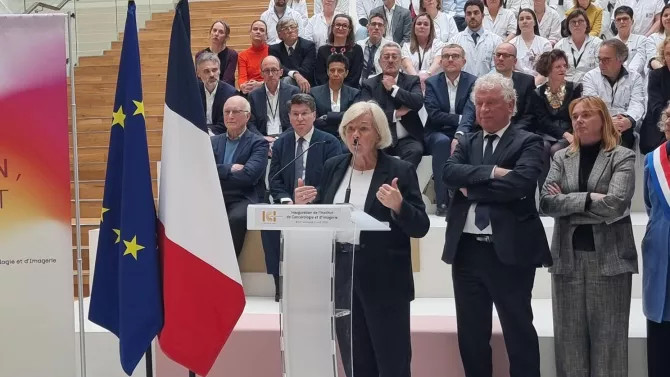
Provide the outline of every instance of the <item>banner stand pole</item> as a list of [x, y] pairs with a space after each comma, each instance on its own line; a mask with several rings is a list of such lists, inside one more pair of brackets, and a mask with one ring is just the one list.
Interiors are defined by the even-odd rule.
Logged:
[[196, 376], [195, 372], [189, 370], [189, 377], [196, 377]]
[[68, 36], [68, 61], [70, 80], [71, 104], [72, 134], [73, 162], [75, 201], [76, 238], [77, 250], [77, 264], [78, 292], [77, 292], [79, 311], [80, 358], [81, 377], [86, 377], [85, 331], [84, 301], [83, 284], [83, 266], [81, 238], [80, 191], [78, 165], [77, 121], [75, 87], [75, 60], [73, 53], [72, 22], [74, 22], [76, 15], [72, 12], [68, 12], [67, 32]]
[[152, 349], [152, 345], [150, 344], [145, 354], [145, 355], [146, 377], [153, 377], [153, 370]]

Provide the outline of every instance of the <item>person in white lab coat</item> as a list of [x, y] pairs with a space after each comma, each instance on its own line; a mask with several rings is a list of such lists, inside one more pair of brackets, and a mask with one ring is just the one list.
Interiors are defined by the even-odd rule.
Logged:
[[465, 17], [467, 28], [454, 36], [449, 42], [457, 44], [463, 47], [468, 58], [462, 70], [476, 76], [482, 76], [490, 72], [494, 66], [493, 57], [496, 47], [503, 42], [501, 37], [483, 27], [484, 7], [484, 3], [480, 0], [467, 0], [465, 7]]
[[516, 70], [531, 75], [535, 78], [535, 86], [543, 84], [546, 79], [536, 71], [535, 66], [538, 57], [543, 53], [552, 50], [551, 42], [547, 39], [539, 35], [539, 27], [535, 13], [531, 9], [525, 8], [519, 11], [516, 34], [518, 35], [509, 42], [517, 48], [517, 56]]
[[658, 31], [660, 28], [661, 23], [660, 16], [665, 4], [664, 0], [617, 0], [614, 4], [614, 8], [615, 10], [622, 6], [629, 6], [633, 10], [635, 17], [632, 30], [633, 34], [643, 35], [647, 37]]
[[585, 11], [581, 9], [576, 9], [566, 17], [566, 22], [568, 26], [567, 32], [569, 36], [560, 40], [554, 47], [565, 52], [568, 57], [569, 63], [569, 67], [565, 78], [576, 83], [581, 82], [583, 75], [589, 71], [597, 67], [597, 59], [599, 49], [602, 39], [589, 35], [590, 30], [590, 23]]
[[541, 36], [548, 39], [552, 44], [552, 46], [562, 38], [561, 33], [561, 21], [562, 19], [559, 13], [551, 7], [547, 6], [546, 0], [533, 0], [532, 8], [536, 15], [538, 20], [540, 33]]
[[621, 6], [614, 11], [614, 19], [617, 27], [618, 33], [615, 38], [620, 40], [628, 46], [629, 55], [625, 65], [628, 70], [637, 72], [644, 77], [646, 76], [646, 67], [650, 56], [654, 56], [656, 51], [652, 41], [643, 35], [635, 34], [631, 33], [634, 22], [634, 13], [633, 9], [627, 6]]
[[315, 43], [317, 51], [319, 47], [327, 44], [329, 32], [334, 16], [340, 12], [337, 12], [339, 2], [347, 0], [323, 0], [322, 13], [315, 13], [308, 21], [305, 33], [305, 39], [309, 40]]
[[442, 5], [441, 0], [420, 0], [420, 13], [427, 13], [433, 19], [435, 28], [435, 35], [443, 42], [448, 42], [450, 38], [457, 34], [459, 31], [455, 21], [453, 17], [447, 13], [442, 11]]
[[501, 0], [484, 0], [484, 4], [486, 8], [484, 12], [483, 25], [485, 29], [494, 33], [501, 37], [504, 42], [508, 42], [515, 36], [516, 24], [516, 18], [515, 13], [511, 10], [503, 8]]
[[423, 13], [415, 18], [410, 35], [410, 41], [403, 44], [401, 52], [402, 56], [401, 64], [405, 73], [412, 75], [418, 75], [422, 84], [427, 78], [441, 70], [441, 52], [444, 45], [442, 41], [436, 37], [435, 32], [434, 23], [431, 17], [427, 14]]
[[[661, 13], [661, 24], [660, 28], [658, 32], [652, 34], [649, 38], [653, 45], [656, 52], [658, 52], [658, 48], [665, 39], [670, 37], [670, 4], [666, 4]], [[650, 61], [649, 66], [652, 69], [656, 69], [660, 68], [664, 66], [663, 59], [661, 54], [654, 53], [653, 55], [648, 57], [649, 61]]]

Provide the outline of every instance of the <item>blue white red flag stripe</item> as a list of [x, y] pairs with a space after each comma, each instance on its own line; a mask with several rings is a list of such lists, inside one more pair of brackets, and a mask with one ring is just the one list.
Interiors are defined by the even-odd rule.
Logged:
[[653, 185], [653, 189], [657, 191], [659, 197], [664, 208], [665, 213], [670, 217], [670, 162], [666, 147], [666, 142], [647, 155], [647, 164], [651, 180]]

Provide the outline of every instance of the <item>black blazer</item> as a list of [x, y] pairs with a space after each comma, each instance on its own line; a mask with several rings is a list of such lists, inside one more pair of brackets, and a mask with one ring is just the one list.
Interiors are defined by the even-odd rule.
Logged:
[[658, 129], [657, 124], [661, 118], [662, 112], [670, 99], [670, 69], [667, 67], [663, 67], [653, 70], [649, 73], [648, 82], [648, 98], [646, 114], [640, 129], [640, 140], [639, 145], [641, 153], [645, 154], [652, 151], [665, 142], [665, 135]]
[[428, 116], [428, 120], [426, 126], [426, 132], [443, 132], [452, 139], [459, 126], [460, 117], [464, 112], [466, 105], [471, 104], [470, 97], [473, 87], [477, 77], [462, 70], [460, 76], [456, 94], [454, 114], [450, 114], [450, 100], [446, 74], [443, 72], [429, 78], [425, 81], [425, 106]]
[[[381, 222], [388, 222], [392, 230], [375, 232], [362, 231], [359, 238], [360, 251], [356, 255], [354, 276], [356, 288], [360, 288], [366, 300], [383, 301], [389, 298], [401, 299], [410, 301], [414, 299], [414, 287], [412, 271], [410, 238], [423, 238], [430, 228], [430, 222], [425, 210], [415, 169], [410, 163], [389, 156], [379, 150], [377, 165], [374, 171], [364, 207], [365, 212]], [[346, 154], [328, 160], [323, 169], [322, 178], [315, 203], [324, 204], [333, 204], [334, 198], [350, 164], [352, 154]], [[403, 202], [400, 213], [396, 215], [389, 209], [383, 206], [376, 197], [379, 187], [384, 184], [391, 184], [397, 176], [398, 186], [403, 198]]]
[[[489, 205], [494, 248], [498, 257], [504, 264], [524, 266], [550, 266], [552, 261], [544, 228], [536, 208], [535, 197], [536, 185], [543, 168], [543, 142], [541, 136], [510, 126], [499, 141], [492, 156], [492, 160], [486, 166], [483, 162], [484, 140], [482, 131], [467, 134], [461, 138], [454, 153], [443, 167], [443, 179], [446, 186], [455, 192], [447, 217], [447, 226], [444, 250], [442, 258], [446, 263], [453, 263], [468, 211], [472, 202]], [[513, 170], [502, 178], [490, 178], [494, 166]], [[467, 188], [467, 197], [458, 189]]]
[[[350, 47], [334, 47], [328, 44], [320, 47], [317, 52], [317, 56], [315, 66], [315, 85], [324, 85], [328, 83], [327, 68], [327, 59], [334, 53], [341, 53], [341, 50], [344, 49], [344, 56], [346, 56], [349, 61], [349, 70], [344, 82], [345, 85], [355, 88], [360, 88], [360, 79], [362, 72], [364, 59], [364, 55], [362, 47], [354, 42], [354, 45]], [[334, 48], [335, 52], [332, 51]]]
[[[251, 107], [251, 116], [247, 127], [252, 131], [261, 135], [267, 136], [267, 103], [268, 101], [265, 84], [249, 93], [248, 99]], [[279, 96], [277, 104], [281, 122], [282, 132], [290, 128], [289, 109], [287, 104], [291, 99], [293, 95], [300, 93], [299, 88], [283, 83], [279, 84]]]
[[[294, 191], [297, 184], [297, 179], [295, 176], [295, 166], [290, 166], [285, 169], [276, 177], [274, 177], [281, 168], [288, 165], [296, 156], [296, 135], [292, 128], [282, 134], [273, 144], [272, 149], [272, 156], [269, 171], [269, 178], [270, 192], [274, 201], [278, 203], [283, 199], [288, 198], [293, 200], [294, 196]], [[342, 147], [340, 141], [331, 135], [315, 128], [310, 142], [310, 146], [319, 141], [325, 141], [325, 144], [314, 145], [307, 153], [307, 157], [305, 173], [305, 185], [311, 185], [316, 187], [320, 181], [323, 167], [325, 161], [332, 157], [342, 154]]]
[[516, 114], [512, 117], [512, 122], [516, 124], [517, 126], [527, 130], [532, 130], [534, 121], [531, 105], [530, 97], [532, 92], [536, 89], [535, 80], [533, 76], [520, 72], [514, 71], [512, 75], [513, 84], [517, 94], [517, 103], [516, 101], [517, 110]]
[[[224, 196], [241, 196], [246, 198], [252, 203], [259, 203], [262, 199], [264, 195], [265, 185], [264, 179], [267, 166], [267, 159], [269, 144], [263, 137], [247, 130], [240, 136], [240, 140], [232, 159], [233, 163], [231, 164], [224, 164], [227, 135], [223, 134], [214, 136], [211, 139], [216, 165]], [[231, 168], [233, 164], [237, 164], [245, 165], [243, 169], [232, 173]]]
[[[344, 113], [353, 103], [357, 102], [360, 90], [344, 85], [340, 88], [340, 112], [333, 112], [331, 109], [330, 85], [326, 84], [311, 88], [310, 94], [315, 98], [317, 113], [317, 119], [314, 124], [318, 129], [322, 130], [338, 138], [339, 139], [338, 129]], [[323, 116], [327, 117], [324, 119], [319, 119]]]
[[402, 73], [398, 74], [397, 85], [399, 89], [395, 97], [391, 97], [391, 92], [387, 91], [382, 83], [383, 73], [363, 81], [360, 97], [362, 101], [375, 100], [386, 114], [393, 138], [394, 146], [397, 141], [396, 130], [393, 121], [393, 112], [397, 109], [404, 105], [411, 110], [406, 115], [402, 117], [402, 124], [411, 136], [423, 143], [423, 124], [417, 112], [424, 106], [424, 97], [421, 89], [419, 77]]
[[[237, 90], [232, 86], [222, 81], [219, 81], [216, 91], [212, 108], [212, 124], [207, 125], [215, 135], [224, 134], [226, 130], [223, 119], [223, 107], [226, 101], [231, 97], [237, 94]], [[207, 107], [204, 84], [202, 81], [198, 81], [199, 89], [204, 111], [206, 116]]]
[[557, 140], [561, 140], [563, 133], [568, 132], [572, 133], [573, 129], [569, 112], [569, 105], [573, 100], [582, 96], [582, 84], [566, 81], [565, 86], [565, 95], [562, 106], [557, 109], [552, 108], [547, 99], [545, 92], [548, 88], [548, 84], [544, 84], [531, 92], [530, 97], [531, 110], [535, 118], [535, 128], [528, 131], [539, 132], [548, 135]]
[[283, 42], [280, 42], [269, 46], [269, 54], [278, 58], [280, 62], [283, 73], [283, 77], [287, 76], [289, 71], [295, 70], [299, 73], [313, 85], [314, 83], [314, 69], [316, 58], [316, 48], [314, 43], [303, 38], [299, 37], [296, 44], [294, 55], [290, 57], [286, 47]]

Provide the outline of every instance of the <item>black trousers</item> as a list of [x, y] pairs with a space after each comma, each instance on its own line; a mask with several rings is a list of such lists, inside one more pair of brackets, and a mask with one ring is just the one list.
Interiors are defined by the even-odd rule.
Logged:
[[423, 142], [416, 139], [411, 136], [407, 136], [397, 141], [395, 145], [387, 148], [386, 150], [388, 154], [399, 157], [401, 159], [410, 162], [416, 169], [421, 161], [423, 154]]
[[657, 323], [649, 320], [647, 320], [647, 351], [648, 377], [665, 377], [670, 376], [670, 358], [667, 350], [670, 349], [670, 322]]
[[353, 281], [349, 279], [352, 269], [352, 253], [339, 250], [336, 255], [335, 298], [336, 309], [350, 309], [350, 314], [337, 318], [335, 323], [338, 345], [347, 377], [410, 377], [411, 349], [410, 320], [410, 302], [403, 298], [380, 299], [372, 292], [364, 292], [354, 277]]
[[250, 203], [249, 199], [237, 197], [225, 197], [226, 209], [236, 256], [239, 257], [243, 248], [245, 237], [247, 230], [247, 208]]
[[533, 315], [531, 305], [531, 299], [535, 273], [535, 267], [504, 265], [498, 258], [491, 243], [476, 241], [472, 235], [465, 233], [461, 236], [452, 270], [457, 317], [457, 324], [459, 347], [466, 377], [491, 377], [493, 373], [490, 340], [492, 333], [492, 311], [494, 303], [501, 323], [510, 365], [510, 377], [540, 377], [540, 358], [538, 337], [533, 325]]

